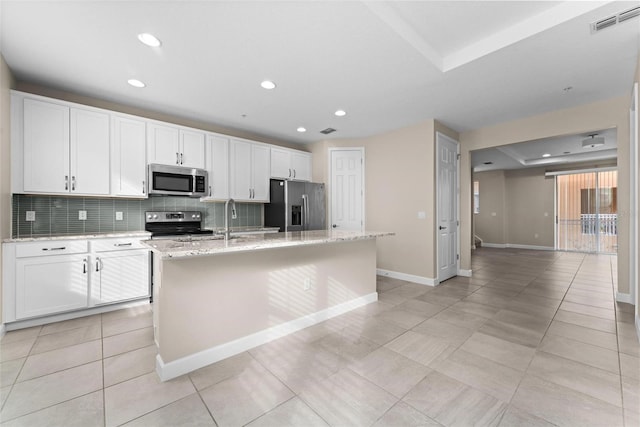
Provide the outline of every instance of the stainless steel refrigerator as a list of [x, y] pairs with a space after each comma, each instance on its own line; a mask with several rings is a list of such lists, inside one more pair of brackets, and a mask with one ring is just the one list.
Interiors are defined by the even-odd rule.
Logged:
[[265, 204], [264, 211], [265, 227], [279, 227], [281, 232], [288, 231], [321, 230], [326, 229], [325, 185], [321, 183], [316, 183], [271, 179], [270, 184], [270, 204]]

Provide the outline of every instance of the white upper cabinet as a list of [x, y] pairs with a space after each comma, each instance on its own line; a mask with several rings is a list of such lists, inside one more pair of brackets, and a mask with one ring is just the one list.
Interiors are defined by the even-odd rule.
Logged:
[[44, 193], [69, 193], [83, 195], [108, 195], [110, 191], [109, 140], [110, 136], [109, 121], [109, 114], [97, 111], [80, 109], [34, 99], [23, 99], [23, 183], [25, 192]]
[[211, 134], [207, 136], [206, 149], [206, 168], [208, 172], [209, 186], [207, 196], [202, 200], [225, 200], [229, 198], [229, 138], [221, 135], [215, 135]]
[[309, 181], [311, 180], [311, 155], [312, 154], [283, 148], [277, 148], [271, 147], [271, 177], [276, 178]]
[[[30, 99], [23, 99], [23, 106], [23, 144], [24, 160], [23, 167], [25, 192], [62, 193], [69, 192], [69, 149], [70, 109], [66, 106]], [[13, 105], [17, 110], [21, 106]]]
[[234, 199], [240, 201], [265, 202], [269, 201], [270, 154], [270, 148], [266, 145], [233, 139], [230, 143], [230, 196]]
[[146, 197], [146, 121], [120, 116], [112, 116], [112, 154], [111, 158], [112, 167], [111, 171], [112, 183], [111, 187], [113, 196]]
[[71, 193], [94, 195], [108, 195], [110, 191], [110, 116], [106, 113], [71, 108], [70, 162], [71, 180]]
[[205, 133], [192, 130], [183, 129], [153, 122], [148, 125], [148, 162], [169, 165], [176, 165], [197, 168], [205, 168]]

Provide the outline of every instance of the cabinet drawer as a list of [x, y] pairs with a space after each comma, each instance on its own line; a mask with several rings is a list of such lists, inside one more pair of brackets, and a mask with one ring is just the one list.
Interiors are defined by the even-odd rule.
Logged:
[[84, 253], [88, 252], [88, 240], [70, 240], [66, 241], [62, 240], [56, 240], [54, 241], [47, 241], [27, 243], [21, 243], [16, 245], [16, 258], [32, 257], [37, 256], [48, 256], [68, 254]]
[[98, 239], [90, 241], [91, 245], [91, 252], [106, 252], [123, 250], [140, 249], [148, 249], [140, 243], [141, 238], [128, 237], [126, 238], [118, 238]]

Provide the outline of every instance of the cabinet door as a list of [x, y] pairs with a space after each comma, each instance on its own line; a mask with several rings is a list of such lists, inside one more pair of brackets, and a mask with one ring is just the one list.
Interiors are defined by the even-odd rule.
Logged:
[[88, 307], [88, 272], [86, 255], [61, 255], [55, 256], [23, 258], [16, 260], [16, 319], [21, 319]]
[[251, 201], [261, 201], [268, 202], [270, 195], [270, 187], [269, 183], [270, 177], [270, 147], [256, 144], [252, 146], [252, 186], [253, 192]]
[[209, 192], [208, 197], [215, 199], [225, 200], [229, 198], [229, 139], [211, 134], [208, 138], [207, 162], [207, 167], [209, 175]]
[[92, 267], [96, 273], [94, 278], [99, 280], [99, 286], [93, 286], [91, 291], [95, 294], [99, 287], [99, 295], [93, 295], [93, 299], [99, 304], [113, 303], [131, 299], [147, 297], [150, 293], [149, 270], [149, 251], [144, 249], [102, 253], [95, 258]]
[[180, 164], [183, 166], [204, 169], [205, 167], [205, 134], [202, 132], [189, 131], [185, 130], [180, 130]]
[[160, 124], [150, 123], [148, 127], [147, 135], [148, 139], [148, 159], [149, 163], [155, 163], [169, 165], [179, 165], [179, 147], [180, 143], [179, 138], [179, 129], [174, 127], [165, 126]]
[[141, 120], [136, 120], [123, 117], [112, 116], [112, 168], [111, 172], [112, 178], [112, 194], [119, 196], [146, 197], [146, 149], [145, 145], [146, 135], [146, 123]]
[[230, 196], [237, 200], [249, 200], [252, 193], [251, 178], [251, 168], [252, 144], [242, 141], [232, 140], [230, 144]]
[[271, 177], [276, 178], [288, 179], [293, 178], [293, 175], [290, 163], [291, 163], [291, 154], [288, 150], [273, 148], [271, 148]]
[[311, 181], [312, 177], [312, 159], [311, 154], [302, 153], [298, 152], [291, 152], [291, 167], [293, 171], [293, 178], [297, 180], [307, 181]]
[[70, 125], [71, 182], [70, 189], [73, 194], [107, 195], [110, 191], [110, 132], [109, 128], [110, 118], [108, 114], [99, 112], [71, 108]]
[[69, 166], [69, 108], [61, 105], [30, 99], [24, 99], [23, 133], [24, 165], [23, 175], [25, 192], [53, 193], [60, 193], [69, 192], [70, 185]]

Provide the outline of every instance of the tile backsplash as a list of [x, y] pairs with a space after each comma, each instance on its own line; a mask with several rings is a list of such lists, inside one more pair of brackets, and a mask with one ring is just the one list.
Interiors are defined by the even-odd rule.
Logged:
[[[12, 238], [21, 238], [82, 234], [139, 231], [144, 230], [144, 212], [154, 210], [193, 210], [202, 211], [204, 215], [204, 228], [224, 227], [224, 202], [201, 202], [196, 198], [165, 196], [154, 196], [147, 199], [124, 199], [85, 197], [70, 197], [14, 194], [12, 200]], [[236, 203], [238, 219], [232, 220], [232, 226], [263, 226], [263, 204]], [[35, 211], [35, 221], [26, 221], [26, 211]], [[87, 211], [87, 220], [79, 220], [77, 213], [82, 210]], [[122, 220], [116, 220], [116, 212], [122, 212]]]

